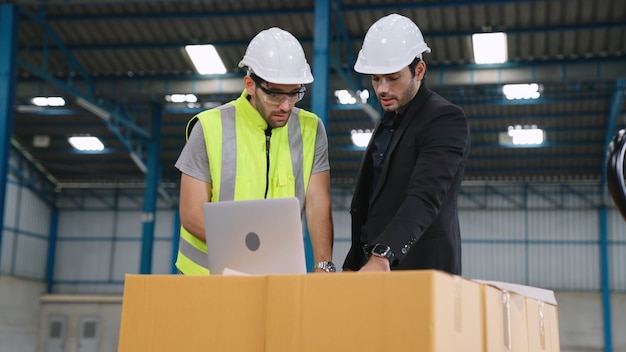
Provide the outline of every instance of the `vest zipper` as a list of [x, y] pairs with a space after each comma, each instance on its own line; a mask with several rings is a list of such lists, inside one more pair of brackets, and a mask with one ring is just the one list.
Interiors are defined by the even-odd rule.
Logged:
[[265, 130], [266, 142], [266, 182], [265, 197], [263, 198], [267, 198], [268, 191], [269, 187], [270, 177], [269, 178], [270, 168], [270, 143], [272, 127], [268, 126], [269, 127]]

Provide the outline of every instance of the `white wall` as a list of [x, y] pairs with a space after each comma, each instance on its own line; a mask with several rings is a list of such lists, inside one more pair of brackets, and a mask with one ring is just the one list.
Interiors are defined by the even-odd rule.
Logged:
[[[142, 210], [110, 210], [104, 209], [97, 211], [61, 210], [59, 216], [57, 251], [55, 266], [55, 280], [62, 280], [70, 283], [55, 285], [55, 293], [82, 293], [87, 294], [110, 293], [122, 293], [124, 276], [128, 273], [139, 273], [142, 251]], [[154, 235], [152, 269], [153, 274], [170, 274], [174, 210], [158, 210], [156, 216]], [[84, 282], [78, 285], [75, 282]]]
[[[602, 306], [602, 295], [595, 293], [563, 292], [556, 292], [558, 306], [561, 347], [561, 352], [604, 351], [604, 340]], [[626, 352], [626, 305], [626, 294], [613, 294], [611, 298], [612, 332], [613, 352]]]
[[0, 352], [33, 352], [37, 351], [37, 341], [39, 330], [39, 316], [40, 306], [39, 297], [45, 290], [45, 286], [41, 283], [16, 279], [0, 276]]

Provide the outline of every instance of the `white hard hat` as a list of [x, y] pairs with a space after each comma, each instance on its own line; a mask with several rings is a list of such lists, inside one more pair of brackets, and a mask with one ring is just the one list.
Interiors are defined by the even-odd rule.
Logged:
[[407, 66], [417, 57], [421, 58], [422, 52], [430, 53], [431, 50], [424, 41], [422, 33], [414, 22], [408, 18], [404, 16], [396, 14], [391, 14], [376, 21], [369, 29], [365, 36], [363, 43], [362, 48], [359, 52], [354, 68], [355, 71], [363, 74], [388, 74], [400, 71]]
[[239, 67], [247, 66], [254, 73], [265, 81], [277, 84], [307, 84], [313, 82], [313, 78], [309, 64], [308, 64], [302, 47], [297, 39], [290, 33], [279, 28], [274, 27], [262, 31], [255, 36], [250, 42], [243, 58], [239, 63]]

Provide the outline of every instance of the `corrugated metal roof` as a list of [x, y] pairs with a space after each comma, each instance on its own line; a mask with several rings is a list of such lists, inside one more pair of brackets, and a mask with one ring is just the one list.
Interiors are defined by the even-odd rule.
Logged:
[[[327, 119], [333, 182], [350, 183], [357, 172], [362, 152], [350, 146], [350, 130], [373, 128], [372, 119], [361, 109], [345, 110], [335, 109], [333, 91], [348, 87], [338, 71], [350, 72], [365, 33], [374, 21], [392, 11], [411, 17], [421, 29], [432, 53], [425, 56], [428, 67], [427, 82], [431, 88], [462, 107], [468, 115], [472, 132], [472, 148], [465, 177], [470, 180], [535, 178], [596, 179], [601, 178], [607, 137], [618, 129], [626, 127], [622, 98], [626, 76], [626, 2], [619, 0], [587, 0], [415, 1], [346, 0], [332, 4], [330, 56], [340, 64], [331, 67], [329, 96], [331, 107]], [[85, 95], [89, 85], [85, 75], [93, 82], [94, 99], [104, 106], [126, 112], [132, 121], [116, 121], [122, 134], [133, 135], [133, 125], [149, 130], [151, 100], [162, 102], [166, 93], [195, 92], [203, 102], [223, 103], [240, 94], [242, 72], [237, 66], [251, 38], [261, 30], [275, 26], [288, 30], [301, 40], [310, 63], [314, 63], [315, 1], [86, 1], [70, 0], [41, 2], [24, 0], [14, 2], [18, 8], [27, 10], [36, 16], [19, 15], [18, 70], [14, 138], [63, 184], [100, 181], [130, 182], [142, 178], [143, 174], [129, 156], [128, 146], [101, 120], [75, 104], [74, 96], [68, 90], [51, 83], [50, 77]], [[163, 166], [163, 180], [178, 181], [178, 174], [173, 165], [184, 143], [184, 125], [196, 110], [167, 106], [162, 113], [161, 161]], [[485, 68], [472, 63], [471, 34], [482, 31], [505, 31], [508, 36], [508, 63]], [[183, 51], [184, 44], [211, 43], [216, 46], [229, 72], [224, 78], [194, 75], [193, 68]], [[515, 124], [535, 124], [546, 130], [547, 144], [541, 148], [504, 148], [498, 145], [498, 134]], [[73, 133], [89, 133], [103, 137], [108, 150], [102, 155], [85, 155], [73, 153], [64, 139]], [[536, 101], [508, 101], [502, 97], [502, 83], [520, 83], [534, 80], [542, 86], [542, 97]], [[64, 109], [37, 111], [26, 107], [30, 98], [37, 94], [59, 94], [67, 97], [70, 105]], [[34, 148], [31, 142], [37, 133], [51, 136], [52, 144], [47, 148]], [[361, 88], [370, 88], [367, 78], [354, 75]], [[309, 109], [310, 97], [308, 93], [301, 106]], [[350, 42], [335, 43], [343, 34]], [[135, 141], [134, 148], [143, 140], [138, 136]]]

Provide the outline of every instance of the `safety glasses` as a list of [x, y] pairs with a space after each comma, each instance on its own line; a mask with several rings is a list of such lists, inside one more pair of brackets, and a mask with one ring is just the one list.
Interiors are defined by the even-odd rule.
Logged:
[[251, 75], [251, 77], [254, 81], [256, 85], [264, 94], [260, 95], [263, 101], [269, 104], [275, 105], [279, 105], [286, 100], [292, 105], [302, 100], [305, 94], [306, 90], [305, 86], [301, 86], [299, 90], [291, 92], [286, 92], [271, 90], [266, 88], [262, 86], [263, 81], [256, 75]]

